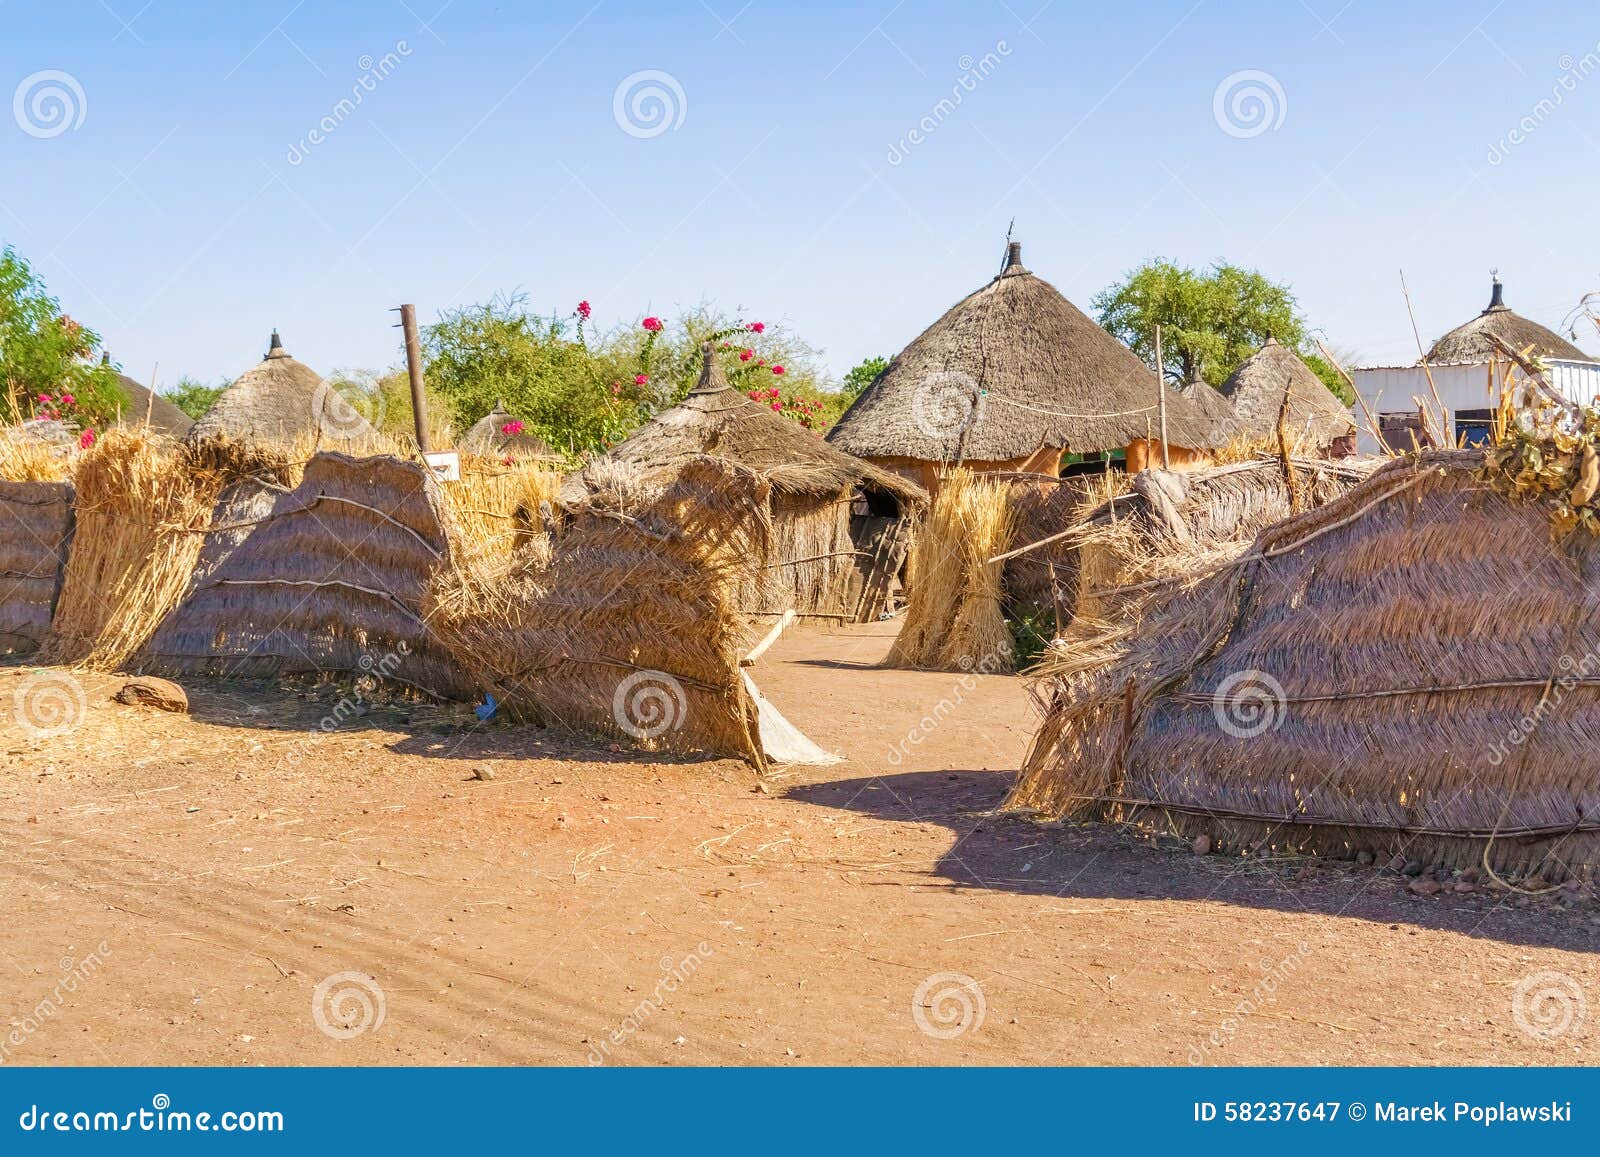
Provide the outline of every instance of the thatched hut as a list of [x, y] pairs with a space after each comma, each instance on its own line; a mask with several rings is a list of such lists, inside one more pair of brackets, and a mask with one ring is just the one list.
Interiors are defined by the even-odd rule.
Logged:
[[[989, 283], [960, 301], [906, 347], [844, 414], [827, 435], [833, 446], [934, 489], [941, 470], [956, 463], [976, 472], [1005, 471], [1058, 475], [1063, 454], [1110, 454], [1144, 442], [1159, 432], [1157, 377], [1133, 353], [1022, 264], [1020, 243], [1011, 243], [1003, 270]], [[1174, 450], [1197, 453], [1219, 445], [1210, 421], [1191, 401], [1167, 390], [1167, 440]]]
[[[1260, 350], [1240, 364], [1219, 390], [1231, 403], [1247, 438], [1277, 440], [1280, 416], [1286, 417], [1286, 432], [1290, 440], [1321, 451], [1356, 431], [1350, 409], [1334, 395], [1310, 367], [1293, 351], [1270, 336]], [[1283, 409], [1286, 392], [1288, 399], [1286, 414]]]
[[0, 480], [0, 654], [32, 652], [45, 642], [61, 585], [73, 530], [73, 488], [70, 482], [18, 481]]
[[374, 675], [415, 686], [440, 697], [466, 697], [473, 685], [423, 621], [422, 608], [430, 586], [449, 565], [451, 545], [445, 510], [432, 474], [419, 464], [386, 457], [356, 458], [326, 451], [310, 459], [299, 486], [278, 498], [271, 511], [209, 573], [205, 573], [159, 627], [139, 659], [147, 669], [251, 677], [287, 672], [343, 671]]
[[[117, 384], [126, 401], [117, 417], [118, 424], [127, 425], [147, 424], [152, 430], [180, 440], [186, 438], [195, 421], [170, 400], [152, 391], [127, 374], [116, 372]], [[105, 352], [102, 357], [102, 365], [110, 367], [110, 354]]]
[[927, 504], [926, 493], [916, 485], [846, 453], [731, 387], [714, 348], [706, 345], [700, 379], [683, 402], [660, 413], [564, 486], [561, 498], [569, 504], [584, 500], [606, 469], [618, 466], [635, 470], [641, 484], [658, 489], [670, 484], [687, 463], [708, 454], [747, 468], [771, 486], [772, 552], [762, 582], [748, 590], [747, 611], [758, 615], [792, 610], [803, 616], [862, 623], [877, 618], [900, 571], [914, 515]]
[[1434, 451], [1393, 461], [1327, 505], [1269, 527], [1239, 556], [1150, 585], [1138, 615], [1051, 654], [1042, 688], [1048, 708], [1011, 802], [1079, 818], [1151, 816], [1236, 851], [1268, 847], [1337, 855], [1402, 853], [1425, 863], [1488, 865], [1500, 873], [1589, 874], [1600, 860], [1600, 624], [1594, 584], [1600, 541], [1585, 533], [1553, 541], [1548, 507], [1484, 485], [1480, 451]]
[[1490, 301], [1480, 314], [1440, 337], [1429, 350], [1423, 360], [1431, 364], [1484, 363], [1505, 358], [1493, 339], [1498, 339], [1519, 353], [1526, 351], [1535, 358], [1589, 362], [1594, 360], [1578, 347], [1549, 329], [1514, 312], [1504, 302], [1502, 284], [1498, 276], [1493, 276]]
[[1212, 435], [1217, 446], [1224, 446], [1238, 438], [1245, 430], [1232, 401], [1218, 390], [1197, 377], [1189, 382], [1174, 387], [1177, 393], [1194, 404], [1212, 425]]
[[337, 444], [376, 437], [376, 432], [362, 415], [312, 369], [288, 355], [276, 330], [272, 332], [268, 351], [260, 363], [237, 378], [202, 418], [195, 422], [187, 437], [193, 442], [220, 435], [239, 441], [287, 444]]
[[506, 410], [502, 402], [497, 401], [494, 408], [471, 427], [460, 443], [460, 449], [466, 452], [495, 457], [510, 457], [520, 461], [533, 460], [546, 460], [557, 462], [560, 458], [545, 441]]

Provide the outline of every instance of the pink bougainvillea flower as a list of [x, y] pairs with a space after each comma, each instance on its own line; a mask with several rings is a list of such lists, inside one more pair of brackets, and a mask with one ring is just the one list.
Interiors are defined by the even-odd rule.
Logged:
[[643, 373], [635, 374], [634, 383], [641, 386], [647, 384], [650, 380], [648, 375]]
[[507, 422], [500, 428], [503, 435], [510, 436], [520, 435], [524, 429], [524, 424], [519, 420], [514, 419]]
[[577, 304], [576, 312], [582, 319], [587, 320], [591, 314], [591, 308], [590, 303], [586, 300], [582, 300]]
[[770, 398], [777, 398], [781, 395], [779, 389], [775, 387], [767, 388], [766, 395]]
[[84, 429], [80, 435], [79, 440], [79, 444], [80, 448], [86, 450], [95, 444], [96, 436], [92, 429]]
[[764, 332], [765, 326], [763, 322], [756, 321], [749, 324], [746, 328], [751, 332], [759, 334]]
[[41, 405], [49, 405], [53, 400], [52, 395], [42, 393], [36, 396], [36, 402]]
[[749, 362], [754, 355], [754, 351], [750, 349], [743, 349], [739, 355], [739, 360], [742, 362]]
[[61, 405], [62, 404], [69, 407], [75, 405], [75, 397], [69, 393], [63, 393], [60, 398]]
[[773, 401], [771, 404], [771, 409], [775, 411], [781, 411], [783, 407], [781, 401]]
[[771, 367], [773, 375], [782, 376], [785, 372], [785, 368], [781, 365], [775, 365]]
[[661, 330], [663, 326], [661, 319], [653, 316], [648, 316], [643, 319], [642, 324], [643, 328], [651, 332], [656, 332]]

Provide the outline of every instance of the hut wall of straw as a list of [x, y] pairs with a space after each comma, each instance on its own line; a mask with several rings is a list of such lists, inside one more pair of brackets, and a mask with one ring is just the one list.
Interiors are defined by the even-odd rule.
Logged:
[[1447, 865], [1481, 865], [1507, 875], [1592, 875], [1600, 854], [1600, 546], [1587, 534], [1553, 542], [1546, 507], [1492, 490], [1477, 476], [1482, 454], [1431, 452], [1392, 463], [1323, 507], [1266, 529], [1246, 554], [1187, 581], [1166, 583], [1148, 592], [1137, 619], [1105, 627], [1051, 656], [1039, 691], [1049, 707], [1010, 802], [1062, 816], [1159, 819], [1181, 834], [1207, 833], [1229, 850], [1268, 848], [1340, 856], [1365, 850]]
[[146, 670], [257, 678], [282, 672], [344, 671], [377, 674], [441, 697], [467, 697], [471, 682], [426, 626], [421, 611], [429, 585], [450, 565], [450, 536], [437, 484], [423, 466], [389, 457], [357, 458], [327, 451], [311, 459], [298, 486], [278, 497], [270, 514], [205, 575], [159, 627], [140, 659]]
[[600, 490], [576, 506], [547, 570], [537, 561], [515, 567], [504, 582], [484, 589], [459, 572], [434, 591], [429, 621], [512, 719], [596, 732], [664, 749], [738, 756], [764, 768], [754, 704], [746, 692], [738, 663], [748, 624], [740, 598], [771, 553], [770, 488], [756, 474], [722, 459], [701, 456], [681, 466], [666, 487], [647, 497]]
[[73, 488], [69, 482], [0, 481], [0, 653], [25, 653], [37, 650], [45, 640], [61, 586], [73, 530]]

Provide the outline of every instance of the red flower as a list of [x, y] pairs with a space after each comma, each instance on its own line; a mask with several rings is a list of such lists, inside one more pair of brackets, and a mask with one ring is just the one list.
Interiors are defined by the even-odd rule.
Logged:
[[63, 393], [60, 398], [61, 403], [66, 406], [73, 406], [75, 403], [75, 397], [69, 393]]
[[778, 398], [780, 395], [779, 388], [773, 387], [767, 389], [766, 396], [770, 398]]
[[771, 409], [775, 411], [782, 411], [782, 403], [778, 401], [773, 401], [771, 404]]
[[764, 332], [765, 327], [764, 323], [758, 321], [751, 323], [746, 327], [748, 331], [759, 334]]
[[37, 403], [41, 405], [49, 405], [53, 400], [52, 395], [42, 393], [36, 396]]
[[519, 435], [524, 431], [524, 424], [519, 420], [514, 419], [505, 423], [501, 428], [502, 434], [509, 437]]
[[96, 437], [93, 429], [84, 429], [80, 435], [79, 442], [80, 449], [88, 450], [95, 443]]
[[754, 355], [754, 351], [750, 349], [743, 349], [739, 355], [739, 360], [742, 362], [748, 362]]
[[772, 373], [777, 376], [782, 376], [785, 372], [783, 365], [774, 365], [772, 368]]
[[662, 322], [659, 318], [652, 316], [648, 316], [643, 319], [642, 324], [643, 328], [651, 332], [656, 332], [661, 330], [663, 326]]
[[647, 384], [649, 381], [649, 376], [643, 373], [635, 374], [634, 383], [641, 386]]
[[580, 318], [585, 320], [589, 319], [591, 312], [591, 308], [590, 303], [586, 300], [582, 300], [578, 303], [576, 311]]

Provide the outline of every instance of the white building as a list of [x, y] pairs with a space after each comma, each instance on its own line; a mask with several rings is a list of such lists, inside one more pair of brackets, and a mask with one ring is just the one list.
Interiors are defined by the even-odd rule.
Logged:
[[[1600, 363], [1554, 332], [1511, 311], [1504, 303], [1501, 282], [1494, 278], [1490, 303], [1479, 315], [1440, 338], [1427, 353], [1424, 365], [1357, 368], [1351, 373], [1358, 392], [1394, 450], [1411, 449], [1411, 431], [1421, 440], [1418, 398], [1433, 410], [1435, 389], [1447, 412], [1447, 432], [1454, 441], [1480, 442], [1488, 437], [1489, 421], [1508, 382], [1514, 387], [1524, 379], [1521, 371], [1493, 344], [1491, 333], [1519, 352], [1532, 347], [1531, 355], [1540, 359], [1551, 384], [1572, 402], [1593, 406], [1600, 395]], [[1358, 405], [1360, 453], [1376, 452], [1377, 447]]]

